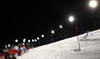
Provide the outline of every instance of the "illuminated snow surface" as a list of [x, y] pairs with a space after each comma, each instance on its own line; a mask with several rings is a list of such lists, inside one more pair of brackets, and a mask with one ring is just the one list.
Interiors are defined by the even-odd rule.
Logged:
[[49, 44], [35, 48], [28, 50], [30, 51], [26, 53], [21, 56], [16, 57], [19, 59], [100, 59], [100, 29], [90, 32], [94, 35], [90, 36], [92, 35], [88, 36], [85, 40], [83, 37], [83, 35], [79, 35], [81, 50], [79, 51], [74, 51], [78, 49], [78, 47], [77, 36], [70, 38], [65, 39], [51, 44]]

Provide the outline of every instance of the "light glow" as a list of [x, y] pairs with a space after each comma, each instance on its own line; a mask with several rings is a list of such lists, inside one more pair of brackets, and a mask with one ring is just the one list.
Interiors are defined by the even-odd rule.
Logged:
[[37, 37], [37, 40], [39, 40], [39, 37]]
[[7, 48], [7, 45], [5, 45], [5, 48]]
[[89, 5], [90, 7], [95, 8], [97, 5], [97, 1], [95, 0], [91, 0], [89, 3]]
[[27, 41], [30, 42], [30, 40]]
[[26, 39], [24, 37], [23, 42], [26, 42]]
[[37, 42], [36, 38], [35, 41], [36, 42]]
[[70, 16], [69, 19], [70, 22], [73, 22], [74, 21], [74, 17], [72, 16]]
[[34, 39], [32, 39], [32, 42], [34, 42]]
[[61, 28], [64, 26], [60, 25], [58, 26]]
[[8, 44], [8, 47], [10, 47], [10, 44]]
[[41, 37], [44, 38], [44, 35], [42, 33]]
[[18, 39], [16, 39], [15, 42], [18, 42]]
[[51, 33], [54, 34], [54, 30], [52, 30]]
[[25, 43], [22, 43], [22, 45], [25, 45]]

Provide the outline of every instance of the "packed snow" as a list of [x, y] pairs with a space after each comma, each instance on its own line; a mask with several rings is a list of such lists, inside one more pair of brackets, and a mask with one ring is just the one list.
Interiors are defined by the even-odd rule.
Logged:
[[89, 36], [85, 38], [83, 37], [87, 34], [86, 33], [81, 35], [79, 35], [80, 44], [81, 50], [80, 51], [76, 51], [79, 49], [78, 43], [77, 36], [70, 38], [65, 39], [60, 41], [49, 44], [35, 48], [30, 49], [29, 52], [26, 53], [20, 56], [17, 56], [18, 59], [100, 59], [100, 29], [97, 30], [89, 32], [93, 34], [94, 35], [89, 35]]

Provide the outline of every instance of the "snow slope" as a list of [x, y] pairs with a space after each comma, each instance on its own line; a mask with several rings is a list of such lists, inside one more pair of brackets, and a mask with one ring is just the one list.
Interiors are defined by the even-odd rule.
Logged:
[[85, 39], [84, 40], [83, 35], [79, 35], [81, 50], [79, 51], [74, 51], [78, 49], [78, 45], [77, 36], [70, 38], [65, 39], [54, 43], [45, 45], [40, 47], [35, 48], [28, 50], [30, 51], [26, 53], [21, 56], [16, 57], [19, 59], [100, 59], [100, 29], [90, 32], [94, 35], [93, 36], [89, 36]]

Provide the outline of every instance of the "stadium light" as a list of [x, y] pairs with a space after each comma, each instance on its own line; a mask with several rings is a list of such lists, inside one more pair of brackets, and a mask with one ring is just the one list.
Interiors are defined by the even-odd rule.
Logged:
[[30, 40], [27, 41], [30, 42]]
[[54, 30], [52, 30], [51, 33], [54, 34]]
[[95, 8], [97, 5], [97, 1], [96, 0], [93, 0], [89, 1], [89, 6], [93, 8]]
[[44, 35], [42, 33], [41, 37], [44, 38]]
[[12, 45], [8, 44], [8, 48], [9, 47]]
[[59, 24], [59, 28], [62, 28], [64, 26], [60, 25]]
[[32, 39], [32, 42], [34, 42], [34, 39]]
[[39, 37], [37, 37], [37, 40], [39, 40]]
[[73, 22], [74, 21], [74, 17], [72, 16], [70, 16], [69, 19], [70, 22]]
[[37, 42], [36, 38], [35, 41], [36, 42]]
[[27, 40], [24, 38], [23, 41], [24, 42]]
[[15, 42], [18, 42], [18, 39], [16, 39]]
[[7, 45], [5, 45], [5, 48], [7, 48]]

